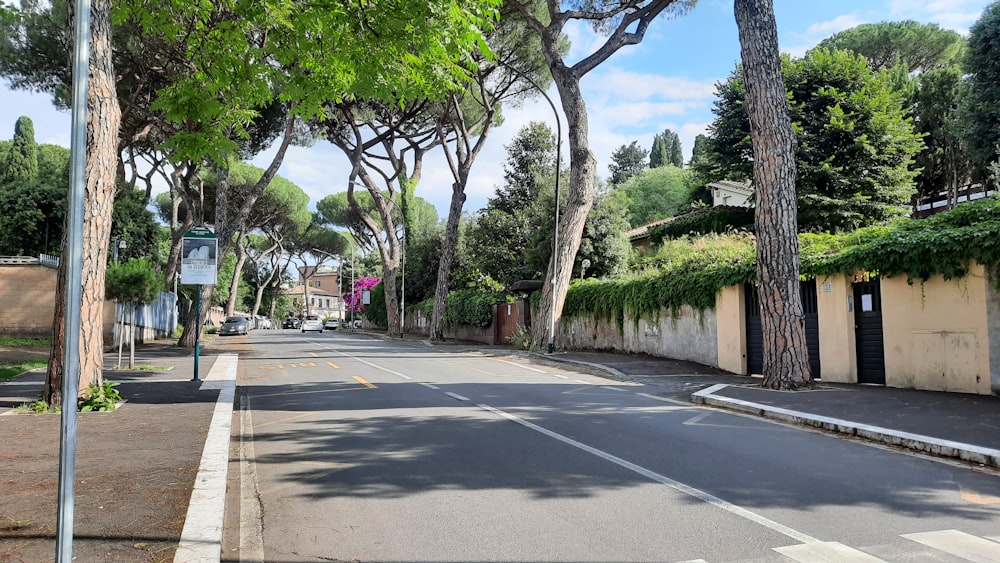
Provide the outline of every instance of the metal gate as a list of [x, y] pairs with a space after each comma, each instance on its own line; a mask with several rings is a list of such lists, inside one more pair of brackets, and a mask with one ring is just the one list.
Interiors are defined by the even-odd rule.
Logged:
[[[745, 291], [747, 351], [747, 364], [748, 374], [759, 374], [763, 372], [763, 339], [758, 292], [753, 284], [745, 284]], [[812, 379], [819, 379], [821, 375], [820, 352], [820, 342], [818, 326], [818, 315], [817, 292], [815, 279], [811, 279], [800, 282], [800, 292], [805, 320], [805, 329], [811, 375]]]
[[885, 384], [885, 365], [880, 284], [878, 277], [870, 279], [866, 277], [852, 282], [855, 323], [856, 354], [858, 374], [858, 383]]
[[513, 303], [500, 303], [496, 305], [495, 320], [494, 325], [496, 329], [494, 344], [505, 344], [509, 343], [511, 338], [516, 334], [520, 316], [519, 308], [520, 302]]

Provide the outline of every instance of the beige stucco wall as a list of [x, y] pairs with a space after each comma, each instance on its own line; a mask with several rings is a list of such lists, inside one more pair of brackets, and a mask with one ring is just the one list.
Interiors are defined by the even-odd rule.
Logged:
[[854, 321], [854, 314], [851, 304], [853, 294], [850, 277], [843, 275], [836, 275], [817, 278], [817, 304], [819, 325], [821, 380], [827, 382], [836, 382], [853, 383], [857, 382], [857, 375]]
[[887, 386], [985, 394], [990, 394], [989, 337], [986, 312], [986, 280], [983, 267], [976, 264], [964, 279], [946, 281], [939, 275], [923, 283], [908, 284], [904, 276], [882, 279], [881, 286]]
[[[0, 265], [0, 335], [14, 337], [30, 337], [47, 338], [51, 337], [56, 291], [57, 273], [56, 269], [38, 265]], [[103, 339], [106, 344], [112, 342], [115, 318], [115, 302], [106, 301], [103, 313]]]
[[745, 296], [742, 286], [729, 286], [722, 289], [717, 297], [715, 310], [717, 327], [718, 367], [731, 372], [741, 374], [746, 374], [747, 370], [745, 318]]

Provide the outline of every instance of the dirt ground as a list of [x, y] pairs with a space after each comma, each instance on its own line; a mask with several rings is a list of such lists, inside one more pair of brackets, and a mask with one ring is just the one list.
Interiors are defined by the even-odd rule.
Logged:
[[12, 365], [27, 360], [43, 359], [48, 357], [50, 352], [49, 346], [19, 346], [13, 347], [0, 345], [0, 365]]
[[[172, 368], [161, 372], [104, 372], [105, 378], [121, 382], [119, 390], [128, 403], [114, 413], [81, 413], [77, 419], [73, 556], [77, 561], [171, 561], [183, 526], [189, 500], [218, 391], [200, 391], [198, 385], [186, 380], [191, 377], [189, 351], [175, 349], [170, 341], [137, 350], [137, 361]], [[0, 491], [0, 562], [52, 561], [55, 557], [57, 498], [59, 473], [60, 415], [5, 414], [23, 397], [29, 399], [37, 393], [45, 374], [34, 373], [20, 378], [20, 384], [0, 386]], [[0, 347], [0, 364], [48, 357], [49, 347]], [[212, 362], [206, 356], [203, 369], [209, 370]], [[114, 353], [105, 353], [106, 364]], [[24, 383], [38, 381], [38, 386]]]

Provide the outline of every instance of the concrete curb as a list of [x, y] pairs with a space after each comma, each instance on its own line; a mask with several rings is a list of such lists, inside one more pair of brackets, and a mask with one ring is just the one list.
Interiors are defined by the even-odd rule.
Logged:
[[959, 459], [995, 468], [1000, 468], [1000, 450], [993, 449], [920, 435], [787, 409], [716, 395], [716, 392], [728, 386], [724, 384], [718, 384], [694, 393], [691, 398], [692, 402], [724, 408], [783, 422], [818, 428], [938, 456]]
[[174, 558], [174, 563], [203, 562], [220, 562], [224, 521], [227, 475], [230, 458], [229, 450], [238, 361], [238, 354], [223, 354], [218, 356], [200, 389], [220, 389], [191, 496], [179, 545]]

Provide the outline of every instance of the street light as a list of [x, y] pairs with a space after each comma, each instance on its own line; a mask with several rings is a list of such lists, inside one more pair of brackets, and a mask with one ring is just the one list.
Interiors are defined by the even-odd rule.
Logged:
[[119, 254], [124, 255], [124, 252], [127, 248], [127, 244], [124, 238], [117, 236], [115, 238], [115, 242], [113, 246], [113, 259], [116, 264], [119, 260]]
[[588, 259], [583, 259], [581, 263], [581, 273], [580, 280], [582, 281], [584, 278], [586, 269], [590, 267], [592, 262]]
[[543, 89], [534, 81], [520, 70], [502, 62], [505, 67], [514, 72], [530, 84], [545, 98], [552, 110], [557, 124], [557, 142], [554, 215], [553, 246], [552, 259], [553, 263], [552, 292], [552, 300], [550, 314], [548, 349], [549, 354], [554, 353], [555, 313], [555, 308], [558, 280], [558, 241], [561, 163], [561, 121], [555, 105]]

